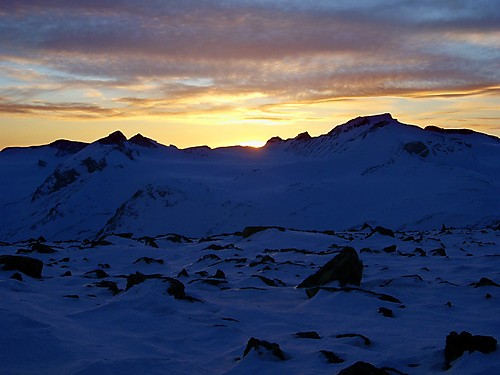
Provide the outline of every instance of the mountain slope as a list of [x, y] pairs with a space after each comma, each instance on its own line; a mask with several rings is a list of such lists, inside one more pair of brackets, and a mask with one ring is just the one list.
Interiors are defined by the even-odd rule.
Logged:
[[115, 232], [128, 232], [152, 235], [175, 232], [195, 236], [237, 231], [248, 225], [280, 226], [307, 229], [338, 229], [359, 226], [366, 222], [399, 228], [423, 229], [446, 225], [459, 227], [491, 224], [500, 220], [500, 203], [497, 197], [500, 186], [500, 142], [498, 138], [469, 131], [446, 131], [435, 128], [424, 129], [400, 123], [388, 114], [355, 118], [320, 137], [310, 137], [306, 132], [288, 141], [274, 137], [261, 149], [234, 147], [216, 149], [194, 148], [184, 150], [163, 146], [140, 135], [127, 140], [119, 131], [91, 144], [69, 143], [22, 149], [6, 149], [0, 153], [0, 181], [2, 185], [0, 238], [7, 241], [42, 236], [54, 239], [90, 238]]

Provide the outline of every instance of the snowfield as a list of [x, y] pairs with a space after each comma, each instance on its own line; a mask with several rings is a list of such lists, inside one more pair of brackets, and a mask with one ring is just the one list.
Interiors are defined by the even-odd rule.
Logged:
[[356, 118], [317, 138], [303, 133], [292, 139], [271, 138], [264, 148], [234, 147], [214, 149], [199, 147], [181, 150], [138, 135], [127, 140], [119, 131], [90, 144], [61, 140], [43, 146], [4, 149], [0, 154], [0, 374], [302, 374], [497, 374], [500, 364], [496, 343], [500, 336], [500, 270], [500, 139], [466, 130], [423, 129], [398, 122], [388, 114]]
[[[396, 232], [394, 238], [376, 233], [370, 237], [371, 230], [328, 233], [275, 229], [266, 229], [244, 238], [241, 233], [198, 239], [167, 235], [149, 239], [111, 235], [97, 243], [64, 242], [47, 244], [56, 252], [46, 254], [33, 251], [28, 256], [43, 260], [42, 278], [31, 278], [21, 273], [22, 281], [10, 278], [16, 271], [0, 271], [1, 306], [0, 310], [2, 374], [155, 374], [288, 373], [293, 374], [336, 373], [358, 361], [365, 361], [392, 374], [419, 374], [444, 373], [446, 336], [452, 331], [500, 337], [498, 285], [477, 286], [480, 279], [499, 280], [498, 264], [500, 233], [496, 230], [472, 230], [454, 229], [442, 231]], [[310, 298], [298, 284], [341, 251], [346, 246], [355, 247], [364, 266], [361, 285], [341, 287], [334, 281]], [[500, 366], [499, 352], [485, 354], [478, 351], [456, 358], [447, 374], [494, 374]], [[284, 355], [283, 361], [262, 348], [261, 355], [254, 349], [242, 357], [251, 337], [277, 344]], [[29, 253], [34, 241], [1, 246], [2, 254]], [[177, 299], [167, 291], [170, 287], [170, 277], [185, 285], [185, 298]], [[329, 363], [322, 351], [334, 353], [341, 363]], [[296, 337], [299, 332], [306, 333], [316, 338]]]

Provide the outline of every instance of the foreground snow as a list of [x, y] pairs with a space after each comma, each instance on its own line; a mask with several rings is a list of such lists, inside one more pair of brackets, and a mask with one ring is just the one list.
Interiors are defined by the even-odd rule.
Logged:
[[[16, 271], [0, 271], [0, 348], [1, 373], [12, 374], [146, 374], [335, 373], [360, 360], [409, 374], [443, 373], [445, 337], [452, 331], [463, 331], [500, 338], [498, 286], [471, 286], [483, 277], [500, 283], [498, 266], [500, 231], [492, 229], [397, 232], [394, 238], [376, 233], [370, 236], [370, 229], [347, 232], [316, 232], [272, 228], [266, 230], [223, 235], [202, 239], [166, 235], [148, 239], [138, 235], [109, 235], [99, 243], [77, 242], [46, 243], [57, 251], [49, 254], [29, 253], [29, 242], [2, 243], [1, 254], [25, 253], [44, 262], [41, 280], [21, 274], [22, 281], [10, 278]], [[354, 246], [365, 266], [360, 289], [334, 292], [323, 290], [310, 299], [296, 286], [339, 252], [345, 246]], [[494, 374], [500, 367], [499, 351], [489, 354], [467, 353], [452, 364], [449, 374]], [[245, 348], [250, 337], [279, 344], [286, 357], [284, 361], [252, 351], [243, 358]], [[169, 285], [165, 277], [176, 278], [185, 285], [188, 299], [176, 299], [167, 292]], [[138, 271], [145, 275], [156, 275], [126, 290], [127, 276]], [[109, 290], [95, 285], [103, 280], [115, 282], [121, 291], [115, 295]], [[332, 351], [345, 362], [336, 364], [328, 363], [321, 350]], [[297, 338], [295, 333], [315, 331], [320, 339]], [[392, 310], [394, 317], [385, 317], [378, 311], [382, 307]], [[360, 334], [371, 340], [368, 346], [362, 336], [336, 337], [344, 334]], [[99, 273], [94, 270], [106, 271], [107, 277], [96, 279]], [[394, 298], [380, 299], [383, 293]], [[71, 276], [61, 276], [70, 270]]]

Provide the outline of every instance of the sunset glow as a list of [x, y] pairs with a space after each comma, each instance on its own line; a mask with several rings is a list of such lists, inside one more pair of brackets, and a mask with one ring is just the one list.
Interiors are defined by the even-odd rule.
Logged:
[[307, 2], [301, 1], [184, 1], [180, 2], [82, 1], [7, 1], [0, 3], [0, 147], [48, 143], [59, 138], [92, 141], [118, 129], [128, 136], [141, 133], [162, 143], [186, 147], [205, 144], [214, 147], [234, 144], [260, 146], [273, 135], [288, 138], [307, 130], [312, 136], [326, 133], [336, 125], [361, 115], [390, 112], [402, 122], [424, 126], [430, 124], [449, 128], [465, 127], [500, 136], [500, 7], [497, 1], [412, 2], [364, 1]]

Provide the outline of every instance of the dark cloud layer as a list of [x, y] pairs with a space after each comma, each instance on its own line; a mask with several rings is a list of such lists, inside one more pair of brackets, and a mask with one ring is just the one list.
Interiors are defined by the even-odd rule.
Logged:
[[[0, 93], [10, 104], [1, 103], [0, 112], [19, 111], [26, 113], [54, 111], [64, 116], [86, 111], [92, 116], [107, 116], [122, 111], [161, 111], [161, 107], [180, 104], [183, 100], [218, 95], [259, 94], [278, 102], [291, 101], [306, 102], [363, 96], [398, 95], [406, 96], [461, 95], [492, 90], [500, 86], [500, 1], [407, 1], [403, 0], [343, 1], [150, 1], [56, 0], [23, 1], [5, 0], [0, 3], [0, 63], [5, 69]], [[75, 100], [39, 105], [32, 100], [50, 100], [45, 97], [54, 91], [65, 92], [74, 88], [99, 90], [107, 95], [109, 100], [96, 105]], [[12, 72], [15, 68], [37, 71], [24, 80]], [[76, 111], [64, 110], [75, 102]]]

